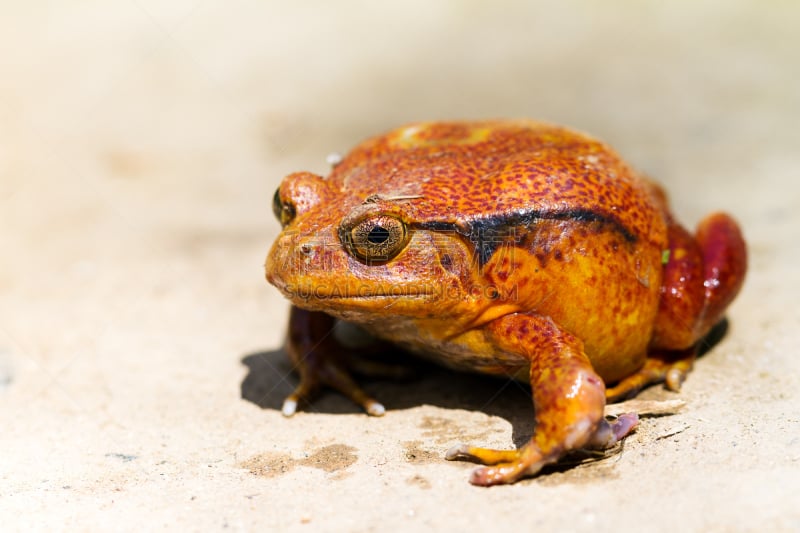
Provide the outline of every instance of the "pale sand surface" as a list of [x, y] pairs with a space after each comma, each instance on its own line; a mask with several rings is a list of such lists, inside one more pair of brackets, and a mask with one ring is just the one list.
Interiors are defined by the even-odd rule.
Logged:
[[[117, 0], [104, 2], [6, 2], [0, 22], [0, 486], [0, 529], [247, 530], [346, 531], [495, 529], [498, 525], [536, 531], [775, 531], [800, 529], [799, 283], [800, 177], [800, 4], [793, 2], [565, 2], [556, 7], [542, 3], [485, 2], [233, 2]], [[739, 217], [750, 244], [751, 268], [744, 290], [730, 310], [728, 335], [698, 363], [679, 396], [653, 387], [643, 397], [687, 401], [678, 414], [646, 418], [619, 453], [607, 459], [489, 490], [467, 484], [471, 464], [444, 462], [444, 450], [463, 441], [498, 447], [518, 446], [529, 436], [532, 413], [527, 392], [512, 384], [432, 370], [421, 380], [402, 383], [371, 381], [365, 386], [389, 408], [384, 418], [369, 418], [333, 394], [288, 421], [279, 414], [280, 401], [296, 382], [281, 350], [288, 306], [263, 279], [262, 260], [278, 229], [269, 204], [280, 177], [295, 169], [325, 172], [328, 152], [345, 151], [364, 137], [416, 119], [503, 117], [541, 118], [586, 130], [612, 143], [627, 159], [666, 185], [679, 218], [692, 225], [709, 211], [723, 208]]]

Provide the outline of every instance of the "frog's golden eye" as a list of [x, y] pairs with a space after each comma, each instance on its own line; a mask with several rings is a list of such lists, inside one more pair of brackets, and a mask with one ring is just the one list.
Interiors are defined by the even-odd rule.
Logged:
[[349, 252], [356, 257], [368, 263], [379, 263], [389, 261], [404, 248], [408, 240], [408, 232], [405, 224], [398, 218], [388, 215], [379, 215], [364, 220], [349, 228], [342, 228], [341, 237]]
[[290, 203], [282, 201], [280, 195], [280, 188], [278, 188], [273, 197], [273, 211], [276, 217], [283, 227], [287, 226], [294, 218], [296, 213], [294, 205]]

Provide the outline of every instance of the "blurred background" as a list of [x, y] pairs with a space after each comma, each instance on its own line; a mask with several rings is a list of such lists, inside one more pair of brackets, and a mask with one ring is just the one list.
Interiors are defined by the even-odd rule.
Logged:
[[[780, 446], [798, 442], [797, 418], [781, 416], [793, 401], [798, 367], [787, 355], [796, 349], [799, 223], [800, 3], [789, 1], [608, 2], [346, 1], [89, 1], [5, 3], [0, 28], [0, 363], [0, 464], [7, 515], [19, 524], [82, 524], [75, 503], [97, 520], [111, 520], [119, 506], [135, 511], [147, 508], [166, 523], [189, 525], [197, 514], [178, 512], [152, 497], [154, 488], [172, 490], [176, 498], [219, 489], [219, 481], [197, 473], [198, 464], [219, 459], [227, 470], [225, 497], [240, 501], [247, 474], [232, 459], [262, 442], [288, 450], [329, 422], [323, 417], [291, 431], [273, 410], [261, 410], [239, 398], [244, 355], [281, 346], [287, 306], [263, 279], [262, 260], [279, 227], [270, 210], [271, 195], [284, 175], [297, 169], [326, 173], [326, 154], [346, 151], [364, 138], [410, 121], [452, 118], [528, 117], [564, 124], [607, 140], [632, 164], [666, 185], [679, 218], [692, 225], [710, 210], [728, 210], [740, 218], [751, 246], [751, 273], [733, 313], [735, 355], [718, 362], [709, 383], [694, 375], [688, 381], [708, 403], [718, 376], [730, 395], [722, 403], [767, 396], [779, 403], [734, 416], [759, 418], [783, 436], [753, 442], [751, 462], [775, 467], [771, 481], [787, 486], [779, 465], [791, 465], [797, 489], [797, 457]], [[298, 524], [303, 511], [286, 504], [286, 517], [254, 518], [244, 503], [225, 503], [242, 526]], [[798, 521], [782, 494], [771, 494], [770, 518]], [[740, 398], [729, 385], [747, 383], [761, 372], [765, 381]], [[735, 520], [746, 520], [750, 491], [727, 496], [742, 506]], [[310, 482], [302, 477], [275, 496], [280, 502]], [[689, 491], [678, 501], [699, 513], [704, 510]], [[445, 470], [467, 489], [464, 470]], [[156, 464], [168, 465], [173, 485], [165, 482]], [[711, 514], [723, 518], [727, 508], [722, 498]], [[210, 503], [200, 513], [222, 512], [221, 503]], [[114, 507], [113, 489], [128, 490]], [[568, 507], [570, 494], [552, 505]], [[378, 525], [377, 510], [364, 523]], [[353, 414], [353, 432], [364, 422]], [[336, 520], [336, 510], [317, 512]]]

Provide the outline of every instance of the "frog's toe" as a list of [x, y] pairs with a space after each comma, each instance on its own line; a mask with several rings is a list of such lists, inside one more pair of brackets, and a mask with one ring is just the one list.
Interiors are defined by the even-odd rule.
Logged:
[[466, 460], [479, 463], [486, 465], [493, 465], [506, 462], [510, 462], [518, 458], [520, 454], [519, 450], [497, 450], [484, 448], [480, 448], [461, 444], [450, 448], [446, 453], [445, 458], [448, 460]]
[[366, 413], [373, 416], [382, 416], [385, 412], [385, 407], [379, 402], [367, 394], [346, 371], [336, 366], [331, 365], [325, 374], [324, 383], [330, 387], [338, 391], [363, 408]]
[[586, 448], [595, 449], [605, 449], [612, 446], [621, 440], [635, 429], [638, 424], [639, 419], [637, 413], [629, 413], [621, 415], [611, 422], [609, 422], [604, 419], [600, 422], [597, 429], [587, 443]]
[[380, 403], [374, 400], [370, 400], [367, 404], [363, 406], [365, 410], [369, 415], [374, 416], [383, 416], [386, 410], [384, 406]]
[[679, 391], [688, 374], [692, 367], [693, 359], [691, 361], [687, 360], [678, 361], [667, 370], [665, 378], [665, 384], [668, 390], [676, 392]]
[[469, 479], [471, 484], [479, 486], [488, 486], [512, 483], [525, 475], [534, 473], [528, 471], [526, 466], [520, 462], [512, 462], [508, 463], [503, 463], [493, 466], [487, 466], [478, 468], [473, 471]]
[[300, 382], [293, 392], [286, 397], [283, 403], [281, 411], [284, 417], [290, 417], [294, 415], [298, 408], [299, 404], [304, 403], [310, 403], [311, 399], [318, 392], [320, 387], [318, 382], [307, 377], [303, 377]]
[[297, 404], [298, 404], [297, 400], [291, 397], [288, 397], [284, 400], [281, 411], [284, 417], [290, 417], [294, 415], [297, 409]]

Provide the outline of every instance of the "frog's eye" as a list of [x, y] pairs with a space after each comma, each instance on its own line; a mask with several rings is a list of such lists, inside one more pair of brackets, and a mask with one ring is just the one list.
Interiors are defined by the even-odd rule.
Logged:
[[294, 218], [296, 213], [294, 205], [288, 202], [284, 203], [281, 199], [280, 194], [280, 188], [278, 188], [273, 197], [273, 211], [276, 217], [283, 227], [287, 226]]
[[404, 248], [408, 239], [408, 232], [405, 224], [396, 217], [388, 215], [379, 215], [359, 222], [349, 229], [342, 228], [342, 239], [351, 254], [360, 259], [370, 263], [381, 263], [391, 259]]

